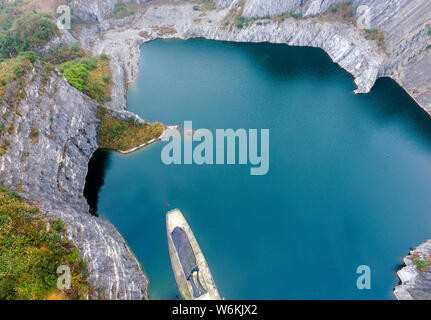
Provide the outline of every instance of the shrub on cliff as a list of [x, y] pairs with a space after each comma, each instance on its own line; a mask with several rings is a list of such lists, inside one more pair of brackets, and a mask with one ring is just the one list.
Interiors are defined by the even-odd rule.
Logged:
[[83, 58], [87, 56], [87, 54], [83, 48], [78, 44], [73, 44], [71, 45], [61, 45], [51, 50], [48, 54], [43, 57], [43, 60], [50, 63], [54, 65], [59, 65], [66, 62], [74, 60], [79, 58]]
[[100, 148], [121, 151], [125, 151], [134, 148], [160, 136], [163, 132], [163, 125], [159, 123], [138, 123], [131, 119], [127, 121], [120, 120], [110, 115], [102, 107], [99, 115], [101, 122], [98, 131], [97, 137]]
[[70, 84], [78, 90], [88, 95], [101, 104], [103, 104], [110, 99], [111, 87], [111, 73], [109, 65], [109, 58], [107, 59], [101, 56], [80, 58], [59, 65], [58, 68]]
[[[0, 187], [0, 299], [87, 299], [91, 294], [92, 290], [86, 278], [87, 276], [86, 265], [79, 252], [63, 235], [65, 230], [62, 222], [58, 220], [50, 222], [51, 228], [46, 227], [49, 222], [38, 214], [38, 208], [30, 206], [14, 193], [8, 193], [5, 187]], [[58, 290], [56, 283], [58, 278], [56, 270], [61, 265], [68, 265], [71, 271], [71, 289]]]
[[116, 19], [120, 19], [130, 15], [132, 15], [134, 14], [136, 9], [137, 9], [137, 5], [132, 3], [126, 3], [122, 1], [120, 1], [115, 4], [114, 10], [111, 16], [112, 17]]
[[383, 31], [376, 29], [369, 29], [365, 30], [366, 33], [365, 38], [369, 40], [374, 40], [376, 41], [378, 46], [385, 51], [386, 51], [385, 38], [385, 34]]
[[54, 37], [58, 32], [57, 27], [49, 14], [41, 13], [29, 12], [15, 19], [9, 29], [7, 24], [4, 24], [4, 29], [0, 31], [0, 56], [4, 58], [16, 57], [20, 52], [25, 51], [40, 49]]
[[32, 52], [26, 52], [20, 54], [15, 58], [5, 60], [0, 63], [0, 99], [3, 99], [6, 93], [6, 87], [9, 83], [13, 82], [17, 82], [17, 87], [11, 93], [11, 98], [13, 95], [13, 101], [17, 98], [22, 97], [23, 93], [23, 88], [25, 84], [25, 77], [32, 68], [33, 64], [36, 60], [36, 55]]

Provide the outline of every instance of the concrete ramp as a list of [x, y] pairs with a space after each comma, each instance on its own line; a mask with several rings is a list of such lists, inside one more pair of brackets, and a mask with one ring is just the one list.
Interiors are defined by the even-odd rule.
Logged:
[[166, 221], [169, 250], [172, 266], [178, 287], [183, 299], [188, 300], [220, 300], [220, 297], [206, 261], [193, 233], [180, 210], [175, 209], [168, 212], [166, 216]]

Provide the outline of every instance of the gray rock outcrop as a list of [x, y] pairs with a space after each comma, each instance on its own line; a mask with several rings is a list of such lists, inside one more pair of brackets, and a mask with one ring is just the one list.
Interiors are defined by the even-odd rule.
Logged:
[[10, 127], [13, 122], [14, 132], [8, 136], [10, 143], [5, 154], [0, 159], [0, 179], [4, 185], [14, 190], [18, 190], [21, 195], [40, 207], [42, 214], [51, 219], [62, 219], [67, 227], [68, 238], [79, 248], [84, 258], [88, 262], [89, 280], [92, 286], [96, 289], [99, 296], [108, 299], [138, 299], [147, 298], [147, 288], [148, 282], [138, 262], [119, 233], [112, 224], [90, 215], [88, 205], [82, 194], [87, 172], [87, 164], [94, 151], [98, 148], [97, 141], [97, 129], [99, 122], [97, 116], [98, 104], [69, 85], [63, 77], [54, 70], [47, 78], [41, 64], [36, 64], [27, 79], [26, 96], [14, 108], [4, 102], [0, 104], [0, 118], [3, 125]]
[[428, 267], [420, 271], [414, 261], [416, 259], [424, 262], [429, 265], [431, 262], [431, 240], [428, 240], [410, 252], [410, 254], [403, 260], [406, 266], [397, 272], [398, 276], [402, 283], [394, 289], [394, 294], [398, 300], [431, 300], [431, 271]]

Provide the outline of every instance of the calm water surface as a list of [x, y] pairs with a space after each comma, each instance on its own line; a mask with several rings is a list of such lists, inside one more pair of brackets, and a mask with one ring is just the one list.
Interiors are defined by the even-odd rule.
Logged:
[[[354, 95], [352, 78], [331, 61], [323, 51], [310, 48], [293, 48], [282, 45], [225, 43], [199, 39], [186, 41], [155, 41], [143, 45], [139, 77], [128, 92], [128, 108], [150, 121], [160, 121], [166, 124], [180, 124], [191, 119], [195, 128], [270, 128], [270, 172], [265, 176], [250, 176], [247, 166], [166, 166], [159, 160], [163, 142], [127, 156], [100, 151], [90, 165], [88, 196], [102, 218], [110, 220], [119, 230], [137, 256], [150, 279], [150, 296], [155, 299], [171, 299], [178, 294], [169, 259], [165, 225], [166, 202], [181, 209], [192, 228], [206, 257], [221, 295], [229, 299], [391, 299], [393, 286], [397, 284], [396, 271], [403, 257], [410, 248], [431, 237], [431, 121], [394, 82], [388, 79], [379, 80], [369, 95]], [[364, 292], [356, 289], [356, 267], [367, 264], [372, 269], [372, 289]]]

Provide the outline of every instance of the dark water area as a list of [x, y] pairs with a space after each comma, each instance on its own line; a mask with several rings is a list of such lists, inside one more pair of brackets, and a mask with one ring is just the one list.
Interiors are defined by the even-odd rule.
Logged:
[[88, 172], [84, 189], [84, 195], [90, 207], [90, 211], [93, 215], [98, 216], [97, 210], [98, 208], [99, 193], [104, 184], [105, 180], [105, 176], [107, 171], [109, 167], [111, 151], [103, 150], [97, 150], [93, 155], [89, 162], [88, 167]]
[[[160, 121], [169, 125], [192, 121], [194, 128], [221, 129], [270, 129], [270, 169], [266, 176], [251, 176], [248, 165], [164, 165], [160, 158], [165, 143], [161, 142], [127, 156], [104, 151], [96, 153], [90, 165], [86, 191], [87, 198], [100, 217], [111, 221], [123, 235], [150, 278], [150, 296], [154, 299], [170, 299], [178, 293], [170, 263], [165, 225], [166, 201], [174, 208], [180, 208], [189, 223], [207, 260], [221, 295], [229, 299], [392, 299], [392, 289], [398, 282], [396, 271], [409, 249], [431, 237], [431, 196], [431, 120], [393, 80], [379, 79], [370, 94], [355, 96], [352, 77], [335, 65], [323, 51], [311, 48], [296, 48], [283, 45], [226, 43], [197, 39], [193, 40], [154, 41], [144, 44], [138, 79], [128, 90], [128, 109], [151, 121]], [[371, 290], [358, 290], [356, 268], [365, 264], [371, 268]]]

